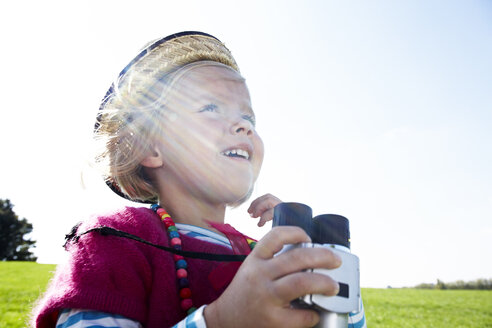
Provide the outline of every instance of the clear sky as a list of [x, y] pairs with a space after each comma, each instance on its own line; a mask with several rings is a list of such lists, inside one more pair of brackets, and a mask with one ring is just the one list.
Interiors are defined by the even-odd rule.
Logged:
[[[492, 60], [492, 3], [487, 1], [214, 1], [87, 1], [18, 1], [0, 5], [0, 31], [2, 40], [0, 86], [2, 90], [0, 128], [2, 151], [0, 163], [0, 197], [11, 199], [19, 216], [27, 218], [34, 225], [35, 253], [44, 264], [64, 261], [63, 238], [73, 225], [90, 214], [125, 204], [105, 188], [86, 163], [90, 156], [89, 142], [99, 102], [115, 76], [146, 42], [182, 30], [200, 30], [217, 36], [231, 49], [249, 86], [258, 122], [257, 127], [265, 142], [266, 156], [254, 197], [269, 192], [286, 201], [304, 202], [312, 207], [315, 214], [333, 213], [344, 215], [351, 221], [352, 251], [361, 258], [361, 283], [363, 287], [410, 286], [423, 282], [466, 280], [492, 277]], [[259, 238], [271, 228], [258, 229], [246, 212], [246, 204], [228, 213], [228, 221], [242, 231]]]

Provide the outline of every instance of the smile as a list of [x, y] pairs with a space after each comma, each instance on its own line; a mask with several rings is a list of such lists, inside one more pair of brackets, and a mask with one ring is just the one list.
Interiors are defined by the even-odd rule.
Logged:
[[249, 152], [247, 150], [239, 149], [231, 149], [220, 153], [223, 155], [229, 157], [236, 157], [243, 158], [247, 160], [249, 160], [250, 156]]

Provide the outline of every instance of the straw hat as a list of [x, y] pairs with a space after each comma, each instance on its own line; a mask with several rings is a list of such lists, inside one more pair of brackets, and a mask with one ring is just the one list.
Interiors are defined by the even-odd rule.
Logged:
[[188, 64], [200, 61], [213, 61], [221, 63], [230, 67], [239, 73], [239, 69], [231, 53], [220, 40], [211, 35], [201, 32], [187, 31], [170, 35], [152, 42], [145, 47], [120, 73], [116, 82], [112, 84], [102, 101], [100, 109], [104, 109], [111, 105], [118, 106], [115, 102], [120, 101], [130, 102], [135, 99], [148, 90], [159, 80], [171, 73]]
[[[186, 65], [202, 61], [214, 61], [228, 66], [239, 73], [239, 68], [231, 53], [220, 40], [213, 36], [202, 32], [192, 31], [185, 31], [168, 36], [149, 43], [119, 74], [116, 81], [110, 87], [100, 105], [100, 110], [137, 107], [145, 106], [145, 101], [150, 103], [157, 101], [158, 92], [152, 91], [159, 82]], [[108, 177], [105, 182], [118, 195], [126, 199], [130, 199], [119, 187], [114, 179]], [[95, 123], [95, 131], [99, 130], [102, 120], [102, 112], [100, 112]], [[132, 199], [130, 200], [146, 203], [150, 203], [156, 200], [150, 201]], [[148, 99], [153, 97], [155, 95], [154, 99]]]

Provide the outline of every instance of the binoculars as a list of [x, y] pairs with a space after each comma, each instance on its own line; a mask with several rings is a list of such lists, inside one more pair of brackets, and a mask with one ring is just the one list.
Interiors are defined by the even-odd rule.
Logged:
[[350, 253], [350, 242], [349, 221], [343, 216], [331, 214], [319, 215], [313, 218], [311, 208], [305, 204], [297, 203], [280, 203], [274, 209], [273, 226], [299, 226], [312, 238], [312, 243], [306, 243], [286, 245], [278, 254], [300, 247], [307, 248], [322, 247], [330, 249], [342, 259], [342, 265], [335, 269], [311, 269], [307, 271], [327, 275], [339, 283], [340, 288], [338, 294], [334, 296], [327, 296], [315, 294], [310, 294], [292, 301], [291, 305], [297, 308], [308, 308], [316, 310], [320, 315], [320, 322], [314, 327], [344, 327], [348, 327], [348, 317], [350, 312], [359, 311], [360, 295], [359, 261], [358, 257]]

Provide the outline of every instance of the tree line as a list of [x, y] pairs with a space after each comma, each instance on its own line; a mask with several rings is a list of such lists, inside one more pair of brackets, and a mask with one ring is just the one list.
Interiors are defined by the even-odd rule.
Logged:
[[11, 203], [9, 199], [0, 199], [0, 261], [36, 261], [37, 257], [29, 250], [35, 246], [36, 241], [26, 238], [33, 230], [32, 224], [28, 222], [25, 218], [21, 219], [17, 216], [13, 210], [14, 205]]
[[438, 289], [442, 290], [446, 289], [450, 289], [477, 290], [492, 290], [492, 279], [487, 279], [482, 278], [471, 281], [466, 281], [460, 280], [453, 282], [448, 282], [446, 283], [438, 279], [436, 283], [423, 283], [416, 286], [414, 288], [423, 289]]

